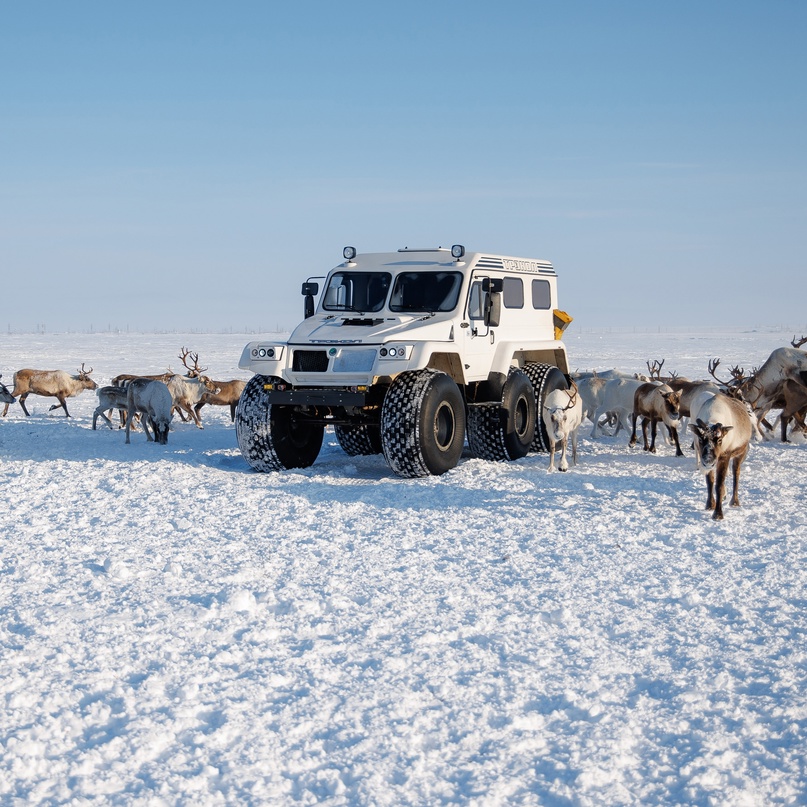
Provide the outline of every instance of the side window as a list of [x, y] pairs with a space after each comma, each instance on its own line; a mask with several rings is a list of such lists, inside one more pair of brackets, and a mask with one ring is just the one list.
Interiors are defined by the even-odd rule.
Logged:
[[541, 309], [546, 310], [551, 307], [551, 291], [549, 282], [541, 279], [534, 279], [532, 282], [532, 304], [534, 309]]
[[471, 286], [469, 291], [468, 310], [468, 315], [470, 319], [483, 319], [483, 300], [482, 285], [481, 281], [474, 281]]
[[521, 278], [505, 277], [503, 281], [503, 303], [506, 308], [516, 309], [524, 307], [524, 295], [523, 282]]

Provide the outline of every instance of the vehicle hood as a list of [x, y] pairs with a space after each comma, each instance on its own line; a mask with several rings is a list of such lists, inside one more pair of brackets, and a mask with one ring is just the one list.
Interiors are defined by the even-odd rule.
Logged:
[[453, 323], [451, 318], [441, 317], [425, 314], [392, 316], [388, 314], [370, 315], [353, 315], [341, 313], [337, 315], [326, 315], [318, 314], [305, 320], [296, 327], [287, 341], [291, 344], [379, 344], [393, 340], [429, 339], [443, 341], [450, 340]]

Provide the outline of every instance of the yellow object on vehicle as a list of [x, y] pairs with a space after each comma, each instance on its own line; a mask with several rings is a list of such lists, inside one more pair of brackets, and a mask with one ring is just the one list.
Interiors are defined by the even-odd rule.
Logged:
[[565, 312], [554, 308], [553, 313], [553, 319], [555, 339], [560, 340], [564, 331], [573, 320], [573, 318]]

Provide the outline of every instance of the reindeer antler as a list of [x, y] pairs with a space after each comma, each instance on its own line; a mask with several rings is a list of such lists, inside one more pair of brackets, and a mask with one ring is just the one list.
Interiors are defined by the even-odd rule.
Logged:
[[739, 365], [735, 365], [733, 368], [729, 368], [729, 372], [730, 372], [732, 376], [732, 380], [730, 384], [738, 385], [746, 380], [744, 372], [744, 368], [740, 368]]
[[[191, 376], [192, 377], [199, 376], [207, 370], [207, 368], [199, 368], [198, 353], [192, 353], [184, 347], [182, 347], [179, 357]], [[193, 362], [193, 366], [190, 366], [187, 362], [188, 357]]]
[[569, 379], [571, 380], [571, 390], [566, 390], [569, 395], [569, 404], [563, 408], [563, 412], [564, 411], [571, 409], [575, 406], [579, 392], [578, 387], [573, 379]]
[[721, 379], [716, 375], [716, 370], [720, 363], [720, 359], [716, 357], [710, 360], [709, 361], [707, 366], [709, 374], [719, 383], [723, 385], [727, 385], [727, 383]]
[[88, 369], [90, 370], [85, 370], [85, 366], [82, 362], [81, 368], [78, 372], [79, 375], [89, 375], [93, 372], [93, 368]]
[[651, 380], [660, 380], [660, 376], [662, 367], [666, 360], [666, 359], [660, 361], [656, 360], [653, 360], [652, 366], [649, 360], [646, 363], [650, 376]]
[[807, 336], [802, 336], [800, 340], [797, 340], [795, 334], [792, 341], [791, 340], [791, 345], [795, 348], [799, 348], [807, 342]]

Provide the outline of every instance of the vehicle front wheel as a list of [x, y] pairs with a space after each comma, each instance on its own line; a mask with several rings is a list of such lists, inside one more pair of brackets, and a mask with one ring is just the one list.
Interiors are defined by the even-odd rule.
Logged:
[[381, 416], [381, 439], [384, 456], [391, 469], [398, 475], [411, 478], [442, 474], [455, 467], [460, 460], [465, 438], [465, 404], [459, 388], [450, 376], [438, 370], [406, 371], [396, 377], [385, 396]]
[[250, 466], [255, 470], [262, 472], [294, 468], [308, 467], [314, 463], [320, 451], [323, 442], [324, 426], [301, 419], [292, 406], [270, 405], [268, 393], [264, 388], [267, 383], [280, 380], [256, 374], [247, 384], [241, 395], [236, 409], [235, 426], [237, 441], [242, 454]]

